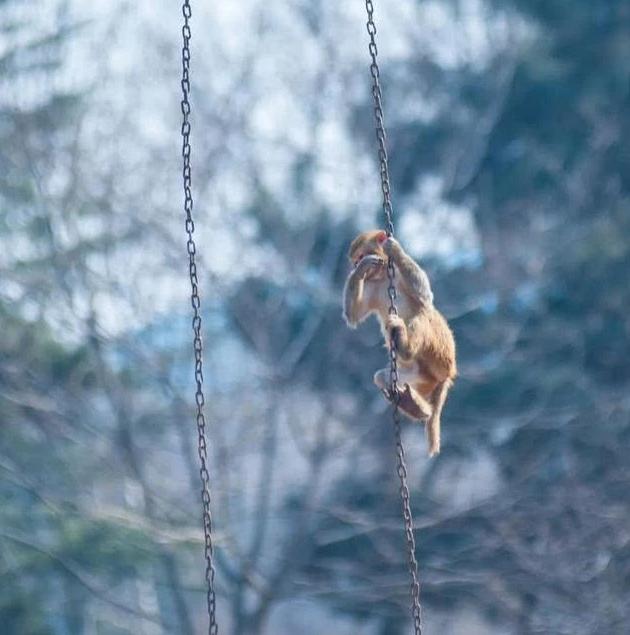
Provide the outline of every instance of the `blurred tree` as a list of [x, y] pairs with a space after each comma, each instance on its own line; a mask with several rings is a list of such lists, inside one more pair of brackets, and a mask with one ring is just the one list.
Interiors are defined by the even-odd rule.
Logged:
[[[177, 632], [193, 633], [172, 554], [158, 541], [147, 552], [147, 541], [154, 541], [145, 528], [112, 518], [100, 518], [85, 501], [100, 496], [113, 485], [105, 468], [118, 456], [136, 484], [143, 486], [143, 465], [130, 435], [130, 419], [123, 401], [142, 388], [136, 381], [123, 391], [121, 381], [105, 357], [101, 343], [103, 339], [89, 306], [104, 287], [84, 288], [94, 282], [87, 273], [90, 258], [109, 249], [113, 234], [93, 231], [103, 221], [111, 201], [94, 199], [82, 184], [84, 156], [80, 141], [82, 120], [87, 106], [87, 92], [65, 90], [67, 48], [82, 26], [68, 15], [66, 2], [32, 4], [8, 0], [0, 4], [0, 27], [3, 39], [0, 67], [3, 86], [11, 86], [0, 101], [0, 215], [4, 245], [9, 246], [2, 261], [4, 338], [2, 345], [2, 468], [7, 480], [0, 481], [8, 504], [2, 508], [3, 576], [13, 581], [2, 598], [0, 621], [12, 633], [85, 632], [92, 606], [92, 620], [109, 622], [122, 612], [138, 620], [177, 626]], [[168, 590], [155, 593], [162, 611], [160, 617], [108, 591], [111, 584], [123, 589], [142, 576], [157, 580], [151, 569], [161, 566]], [[150, 498], [146, 495], [147, 516], [153, 518]], [[113, 486], [120, 498], [125, 482]]]
[[[628, 618], [627, 463], [623, 451], [628, 442], [629, 265], [628, 164], [630, 2], [438, 1], [379, 4], [379, 31], [399, 234], [429, 269], [440, 305], [452, 318], [460, 349], [461, 376], [445, 413], [445, 451], [437, 460], [426, 462], [420, 426], [405, 426], [428, 631], [444, 633], [621, 633]], [[0, 314], [5, 336], [0, 347], [0, 571], [8, 582], [0, 600], [0, 622], [8, 633], [196, 633], [205, 630], [197, 467], [190, 404], [190, 353], [183, 245], [172, 211], [181, 197], [177, 174], [176, 30], [169, 28], [172, 6], [115, 3], [101, 14], [85, 3], [0, 1], [0, 223], [2, 230]], [[358, 228], [376, 222], [378, 195], [372, 128], [361, 8], [276, 0], [253, 7], [200, 8], [195, 16], [195, 72], [193, 145], [203, 304], [221, 631], [237, 633], [406, 633], [408, 587], [389, 416], [370, 376], [386, 362], [375, 324], [350, 333], [341, 320], [339, 303], [347, 244]], [[68, 66], [78, 50], [89, 81], [68, 83]], [[73, 48], [87, 29], [89, 45]]]

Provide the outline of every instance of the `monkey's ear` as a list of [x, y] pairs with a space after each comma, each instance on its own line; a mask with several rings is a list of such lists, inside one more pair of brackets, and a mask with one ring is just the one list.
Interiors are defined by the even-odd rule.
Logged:
[[382, 243], [384, 243], [387, 238], [387, 234], [386, 231], [380, 230], [376, 237], [379, 244]]

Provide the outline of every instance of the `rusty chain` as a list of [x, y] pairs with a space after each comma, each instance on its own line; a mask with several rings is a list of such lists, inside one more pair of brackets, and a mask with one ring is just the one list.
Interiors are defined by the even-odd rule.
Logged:
[[196, 420], [198, 436], [198, 452], [200, 463], [201, 493], [203, 511], [204, 553], [206, 563], [205, 576], [207, 587], [207, 608], [209, 619], [208, 634], [218, 635], [218, 626], [216, 620], [216, 597], [214, 587], [215, 570], [213, 563], [211, 500], [209, 486], [210, 479], [207, 464], [206, 422], [204, 412], [205, 399], [203, 389], [203, 350], [201, 332], [201, 306], [198, 285], [198, 278], [196, 260], [196, 245], [194, 239], [193, 202], [191, 184], [191, 166], [190, 162], [191, 152], [190, 137], [191, 127], [189, 119], [191, 109], [189, 100], [190, 86], [189, 70], [190, 64], [190, 47], [191, 31], [189, 22], [192, 14], [190, 0], [184, 0], [182, 7], [183, 18], [182, 35], [183, 40], [182, 51], [182, 77], [181, 82], [182, 98], [181, 102], [182, 120], [181, 132], [182, 140], [184, 206], [189, 272], [191, 291], [193, 344], [195, 363], [194, 373], [195, 383]]
[[[398, 385], [397, 352], [393, 341], [390, 350], [390, 390], [393, 397], [393, 423], [397, 461], [397, 471], [400, 482], [400, 490], [407, 548], [409, 574], [411, 579], [410, 593], [411, 597], [411, 609], [415, 635], [422, 635], [422, 613], [420, 601], [420, 585], [418, 573], [418, 566], [415, 554], [415, 540], [413, 532], [413, 520], [410, 503], [410, 495], [407, 483], [407, 470], [404, 449], [402, 442], [399, 407], [400, 397]], [[388, 236], [394, 237], [393, 215], [386, 143], [386, 136], [380, 79], [380, 70], [377, 62], [376, 27], [374, 20], [374, 9], [373, 0], [366, 0], [367, 19], [367, 30], [370, 37], [369, 52], [371, 58], [370, 71], [372, 78], [372, 91], [378, 148], [381, 186], [383, 198], [383, 209]], [[389, 314], [397, 315], [396, 300], [395, 273], [394, 265], [390, 257], [387, 264], [388, 280], [388, 293], [390, 301]]]

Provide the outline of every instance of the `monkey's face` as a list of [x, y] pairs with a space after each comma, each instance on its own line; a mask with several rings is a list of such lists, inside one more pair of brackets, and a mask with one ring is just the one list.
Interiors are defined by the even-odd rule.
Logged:
[[383, 266], [377, 267], [372, 267], [366, 275], [366, 279], [382, 279], [386, 274], [386, 270], [387, 256], [383, 248], [383, 244], [387, 238], [386, 232], [381, 230], [375, 230], [364, 232], [355, 238], [350, 247], [348, 257], [355, 269], [366, 256], [371, 255], [378, 256], [383, 262]]

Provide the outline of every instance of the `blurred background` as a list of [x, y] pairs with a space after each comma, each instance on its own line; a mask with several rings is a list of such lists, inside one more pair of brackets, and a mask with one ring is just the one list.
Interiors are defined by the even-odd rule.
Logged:
[[[625, 0], [378, 0], [376, 14], [398, 238], [431, 275], [438, 307], [449, 317], [458, 342], [461, 375], [444, 410], [443, 454], [429, 461], [421, 426], [404, 425], [427, 632], [440, 635], [623, 634], [630, 619], [630, 317], [630, 2]], [[177, 1], [0, 0], [0, 631], [7, 635], [196, 635], [206, 632], [203, 547], [192, 377], [191, 320], [181, 185], [180, 92], [181, 13]], [[202, 300], [220, 632], [233, 634], [396, 635], [410, 632], [407, 573], [390, 415], [371, 378], [388, 361], [375, 323], [350, 332], [342, 321], [340, 301], [348, 243], [358, 231], [382, 225], [371, 103], [365, 10], [362, 1], [242, 0], [236, 3], [193, 2], [193, 179]]]

